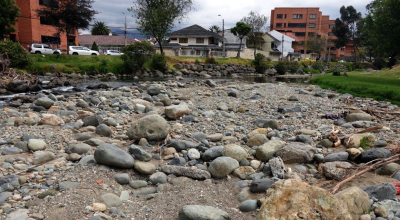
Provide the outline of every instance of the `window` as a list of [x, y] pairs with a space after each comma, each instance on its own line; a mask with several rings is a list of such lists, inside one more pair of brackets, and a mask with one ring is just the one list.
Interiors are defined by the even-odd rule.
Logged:
[[343, 47], [339, 50], [344, 51], [345, 51], [345, 48]]
[[329, 25], [329, 28], [335, 28], [335, 25]]
[[188, 38], [179, 38], [179, 43], [188, 43]]
[[196, 43], [199, 44], [204, 44], [204, 38], [196, 38]]
[[306, 23], [288, 23], [288, 27], [291, 28], [305, 28], [306, 27]]
[[45, 36], [41, 36], [42, 43], [53, 44], [60, 44], [60, 39], [59, 37]]
[[277, 14], [277, 18], [283, 18], [283, 14]]
[[55, 21], [49, 18], [41, 17], [40, 18], [40, 24], [45, 25], [54, 25], [58, 23], [58, 22]]
[[282, 23], [276, 23], [276, 27], [279, 28], [277, 27], [282, 27]]
[[313, 37], [314, 36], [314, 32], [308, 32], [308, 37]]
[[170, 38], [170, 41], [177, 41], [177, 38]]
[[334, 33], [332, 32], [330, 32], [329, 31], [328, 36], [334, 36]]
[[40, 44], [35, 44], [34, 43], [33, 48], [42, 48], [42, 45]]
[[315, 28], [315, 23], [309, 23], [309, 28]]
[[305, 36], [305, 32], [294, 32], [295, 36]]
[[285, 20], [287, 18], [287, 14], [285, 14]]
[[276, 49], [276, 46], [274, 42], [271, 42], [271, 47], [272, 49]]
[[284, 28], [286, 28], [286, 23], [284, 23]]
[[316, 19], [316, 14], [310, 14], [309, 18], [312, 19]]
[[302, 19], [302, 14], [294, 14], [293, 17], [295, 19]]
[[54, 0], [39, 0], [39, 5], [47, 6], [50, 7], [54, 8], [58, 8], [58, 2]]

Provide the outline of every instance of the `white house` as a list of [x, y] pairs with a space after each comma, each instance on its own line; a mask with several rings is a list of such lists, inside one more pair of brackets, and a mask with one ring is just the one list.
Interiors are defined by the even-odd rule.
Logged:
[[274, 40], [274, 42], [272, 42], [271, 49], [273, 50], [277, 50], [282, 53], [283, 53], [283, 57], [287, 59], [288, 55], [296, 55], [293, 48], [292, 47], [292, 42], [296, 40], [292, 38], [277, 31], [273, 30], [273, 31], [268, 32], [268, 36], [269, 34]]

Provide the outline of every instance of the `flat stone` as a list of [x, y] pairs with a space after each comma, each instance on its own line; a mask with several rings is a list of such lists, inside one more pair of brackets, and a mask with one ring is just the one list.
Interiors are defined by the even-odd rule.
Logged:
[[27, 209], [18, 209], [12, 212], [7, 216], [6, 220], [27, 220], [29, 217], [28, 212], [29, 214], [29, 210]]
[[106, 205], [108, 207], [118, 207], [122, 205], [122, 200], [119, 198], [120, 197], [112, 193], [105, 193], [107, 194], [103, 194], [101, 197], [103, 201]]
[[183, 208], [179, 211], [178, 218], [180, 220], [231, 220], [230, 216], [226, 212], [216, 208], [210, 206], [194, 205], [187, 205], [182, 207]]
[[256, 210], [258, 208], [257, 201], [258, 200], [247, 200], [243, 202], [239, 205], [238, 209], [243, 212], [250, 212]]
[[185, 176], [194, 179], [202, 180], [211, 178], [210, 172], [198, 169], [194, 169], [187, 167], [173, 166], [169, 165], [165, 165], [161, 167], [160, 166], [160, 171], [161, 171], [167, 174], [173, 174], [177, 176]]
[[359, 187], [363, 190], [368, 194], [370, 198], [374, 197], [378, 199], [380, 201], [389, 199], [393, 199], [396, 197], [397, 191], [394, 185], [390, 183], [386, 183], [384, 184], [371, 186], [363, 187]]
[[59, 190], [62, 191], [73, 187], [79, 185], [79, 183], [77, 182], [71, 182], [65, 181], [67, 182], [61, 182], [59, 185]]
[[99, 146], [98, 146], [95, 151], [94, 153], [94, 157], [97, 162], [97, 163], [110, 166], [121, 168], [132, 168], [134, 163], [134, 160], [132, 156], [123, 150], [113, 145], [109, 144], [103, 144]]

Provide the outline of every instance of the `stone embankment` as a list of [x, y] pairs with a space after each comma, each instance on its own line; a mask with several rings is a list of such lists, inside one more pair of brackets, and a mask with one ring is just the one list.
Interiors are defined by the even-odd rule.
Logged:
[[[60, 219], [178, 219], [182, 220], [275, 219], [400, 219], [400, 201], [398, 197], [400, 174], [397, 160], [345, 183], [336, 194], [328, 193], [336, 184], [377, 161], [400, 154], [400, 128], [399, 107], [386, 102], [357, 98], [312, 86], [291, 84], [250, 84], [234, 81], [217, 83], [208, 79], [186, 83], [173, 81], [155, 83], [149, 82], [116, 88], [103, 89], [70, 95], [38, 94], [34, 96], [17, 96], [11, 106], [0, 108], [0, 205], [0, 218], [9, 220]], [[223, 71], [236, 71], [227, 66]]]

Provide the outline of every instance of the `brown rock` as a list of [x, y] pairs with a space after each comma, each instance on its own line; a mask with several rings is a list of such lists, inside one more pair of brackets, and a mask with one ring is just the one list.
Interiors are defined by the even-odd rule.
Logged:
[[257, 215], [256, 220], [273, 220], [288, 219], [292, 220], [303, 219], [318, 219], [341, 220], [352, 220], [351, 216], [342, 202], [337, 199], [332, 195], [323, 189], [318, 187], [307, 185], [309, 184], [293, 179], [288, 180], [283, 180], [275, 183], [267, 190], [267, 194]]
[[255, 173], [255, 170], [250, 166], [243, 166], [245, 167], [240, 167], [234, 170], [233, 175], [243, 180], [250, 175]]
[[366, 211], [370, 209], [371, 207], [368, 194], [358, 187], [352, 187], [339, 192], [336, 195], [335, 193], [335, 197], [340, 201], [341, 200], [342, 202], [347, 208], [353, 219], [359, 219], [361, 215], [363, 215]]
[[354, 134], [346, 137], [344, 141], [344, 145], [348, 148], [357, 148], [361, 147], [364, 149], [368, 149], [374, 146], [375, 142], [375, 137], [373, 134], [369, 133], [364, 133], [366, 134]]
[[66, 123], [59, 117], [53, 114], [42, 114], [43, 117], [39, 123], [39, 125], [45, 125], [58, 126]]

